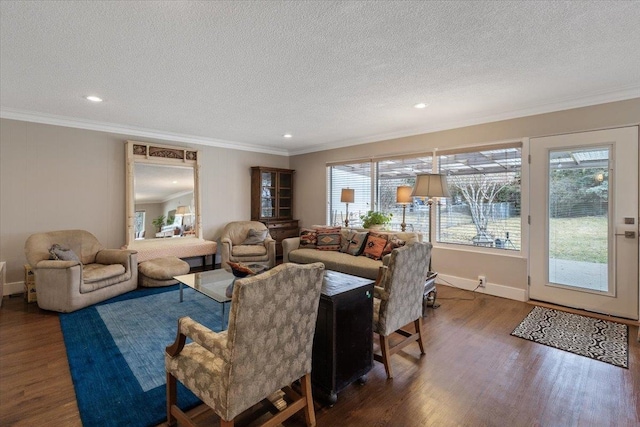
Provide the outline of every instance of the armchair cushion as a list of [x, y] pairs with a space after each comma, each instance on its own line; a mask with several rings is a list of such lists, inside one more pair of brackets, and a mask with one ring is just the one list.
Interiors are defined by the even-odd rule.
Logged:
[[245, 240], [240, 245], [262, 245], [268, 233], [268, 229], [260, 230], [250, 229]]
[[238, 245], [233, 247], [232, 252], [233, 257], [238, 257], [257, 256], [266, 255], [267, 251], [266, 247], [261, 245], [255, 245]]
[[98, 264], [95, 263], [84, 266], [83, 271], [83, 279], [85, 283], [90, 283], [108, 279], [114, 277], [118, 276], [125, 273], [125, 268], [120, 264], [112, 264], [108, 265]]

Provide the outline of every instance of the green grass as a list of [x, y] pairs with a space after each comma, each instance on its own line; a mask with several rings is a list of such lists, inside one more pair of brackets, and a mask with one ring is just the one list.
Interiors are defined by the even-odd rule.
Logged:
[[[589, 217], [567, 218], [550, 219], [550, 257], [566, 260], [602, 263], [607, 263], [607, 228], [608, 222], [605, 216], [593, 216]], [[457, 214], [447, 218], [454, 223], [461, 224], [443, 228], [442, 238], [449, 243], [472, 245], [472, 238], [477, 235], [475, 226], [472, 224], [470, 216]], [[499, 221], [489, 222], [487, 233], [504, 241], [506, 230], [510, 234], [509, 238], [513, 245], [507, 245], [506, 249], [520, 250], [521, 240], [520, 217], [515, 217]], [[407, 212], [406, 223], [418, 226], [419, 223], [426, 223], [428, 219], [426, 213]], [[401, 221], [402, 215], [394, 215], [394, 219]], [[446, 215], [441, 220], [445, 221]], [[426, 232], [426, 230], [415, 230]]]
[[551, 219], [549, 232], [550, 240], [549, 245], [550, 253], [550, 257], [559, 259], [600, 263], [607, 263], [607, 259], [608, 232], [607, 228], [608, 222], [606, 217], [582, 217], [578, 218], [567, 218]]
[[[559, 218], [550, 220], [550, 257], [559, 259], [568, 260], [601, 263], [607, 263], [607, 217], [581, 217], [579, 218]], [[511, 218], [505, 221], [489, 222], [487, 231], [494, 236], [504, 240], [505, 231], [509, 231], [511, 241], [516, 249], [520, 249], [521, 241], [520, 218]], [[444, 229], [446, 242], [469, 244], [477, 233], [474, 225], [470, 223], [451, 227]], [[509, 245], [508, 249], [513, 249]]]

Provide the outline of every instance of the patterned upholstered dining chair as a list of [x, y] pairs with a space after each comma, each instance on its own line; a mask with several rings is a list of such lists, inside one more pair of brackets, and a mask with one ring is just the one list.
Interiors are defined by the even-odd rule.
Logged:
[[[380, 274], [374, 290], [373, 331], [379, 335], [381, 354], [374, 354], [374, 359], [384, 364], [387, 377], [392, 379], [393, 375], [390, 360], [391, 356], [412, 342], [417, 341], [422, 355], [424, 352], [423, 334], [422, 323], [422, 304], [425, 281], [427, 277], [432, 245], [428, 243], [416, 243], [392, 250], [388, 265], [380, 268]], [[390, 348], [389, 337], [394, 333], [402, 335], [405, 339]], [[415, 333], [402, 329], [410, 323], [414, 323]]]
[[[318, 263], [303, 265], [287, 263], [259, 275], [235, 281], [228, 330], [216, 333], [185, 316], [178, 321], [178, 335], [174, 344], [166, 348], [165, 363], [167, 378], [167, 415], [169, 425], [174, 425], [177, 420], [187, 425], [193, 425], [187, 415], [176, 406], [177, 395], [176, 378], [221, 417], [221, 427], [233, 426], [235, 417], [281, 389], [289, 399], [287, 407], [268, 421], [277, 424], [304, 408], [307, 426], [315, 426], [315, 420], [310, 379], [313, 338], [325, 265]], [[299, 379], [301, 384], [301, 394], [297, 393], [289, 386]], [[186, 337], [194, 341], [185, 345]]]

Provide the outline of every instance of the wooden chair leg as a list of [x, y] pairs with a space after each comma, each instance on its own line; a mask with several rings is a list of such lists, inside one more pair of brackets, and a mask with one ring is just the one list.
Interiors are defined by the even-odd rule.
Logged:
[[220, 423], [221, 427], [233, 427], [234, 425], [234, 420], [227, 421], [221, 418], [221, 422]]
[[167, 416], [167, 422], [168, 426], [175, 426], [177, 421], [175, 417], [171, 414], [171, 407], [176, 404], [177, 398], [176, 378], [168, 372], [166, 374], [166, 390], [167, 396], [166, 400]]
[[380, 348], [381, 346], [382, 359], [388, 379], [393, 378], [393, 375], [391, 365], [390, 356], [391, 356], [388, 337], [380, 335]]
[[315, 427], [316, 423], [314, 405], [312, 396], [311, 381], [311, 376], [307, 373], [301, 379], [301, 395], [305, 398], [306, 402], [306, 406], [304, 410], [305, 414], [306, 422], [308, 427]]
[[424, 344], [423, 339], [423, 335], [422, 320], [423, 319], [419, 318], [414, 321], [415, 329], [418, 334], [418, 338], [417, 340], [420, 348], [421, 354], [425, 354]]

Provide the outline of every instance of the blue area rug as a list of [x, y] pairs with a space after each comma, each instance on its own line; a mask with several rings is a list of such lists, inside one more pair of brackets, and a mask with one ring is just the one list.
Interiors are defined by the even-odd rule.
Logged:
[[[173, 343], [176, 336], [178, 318], [187, 315], [213, 330], [221, 330], [221, 306], [207, 297], [189, 288], [184, 288], [184, 302], [179, 304], [179, 292], [176, 286], [164, 288], [140, 289], [72, 313], [59, 315], [82, 422], [86, 426], [152, 426], [166, 421], [166, 376], [164, 368], [164, 348]], [[201, 402], [178, 382], [178, 405], [184, 410], [197, 406]]]

